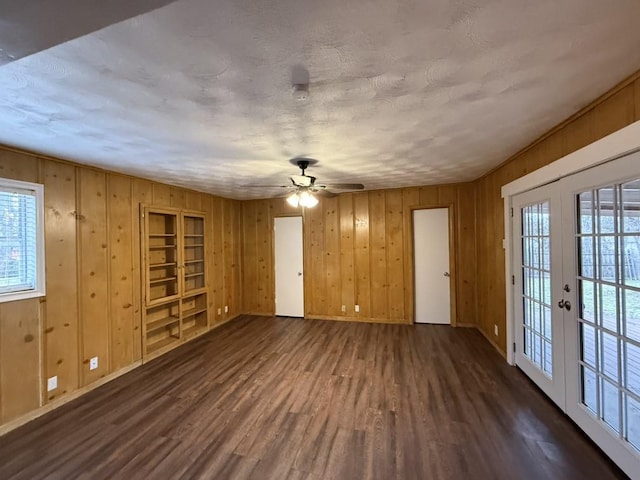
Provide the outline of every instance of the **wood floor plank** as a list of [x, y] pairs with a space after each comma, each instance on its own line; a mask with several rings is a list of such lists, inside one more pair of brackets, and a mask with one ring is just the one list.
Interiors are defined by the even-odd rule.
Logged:
[[180, 479], [403, 480], [476, 478], [481, 479], [606, 479], [626, 478], [519, 370], [508, 366], [476, 330], [426, 325], [387, 325], [244, 316], [131, 372], [70, 403], [0, 438], [0, 479]]

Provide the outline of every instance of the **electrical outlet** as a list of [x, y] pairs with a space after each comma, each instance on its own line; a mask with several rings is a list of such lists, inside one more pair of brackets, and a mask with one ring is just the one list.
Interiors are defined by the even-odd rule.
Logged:
[[497, 336], [498, 336], [498, 328], [497, 324], [494, 324], [494, 335]]
[[48, 378], [47, 383], [47, 391], [49, 392], [53, 390], [57, 389], [57, 376], [53, 376], [53, 377]]
[[90, 370], [94, 370], [98, 368], [98, 357], [92, 357], [90, 360], [89, 364], [89, 368]]
[[357, 303], [355, 306], [355, 312], [358, 313], [360, 312], [360, 307]]
[[221, 315], [222, 311], [221, 308], [218, 308], [217, 310], [217, 314], [220, 315]]
[[225, 305], [224, 309], [225, 313], [228, 313], [229, 312], [229, 308], [228, 305]]
[[341, 307], [341, 311], [344, 313], [346, 313], [346, 305], [342, 305]]

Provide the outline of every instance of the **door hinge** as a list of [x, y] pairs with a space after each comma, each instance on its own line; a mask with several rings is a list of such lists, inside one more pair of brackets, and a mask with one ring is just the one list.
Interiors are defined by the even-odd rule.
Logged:
[[516, 276], [512, 275], [511, 280], [512, 285], [515, 285], [515, 277]]
[[517, 352], [516, 351], [516, 344], [514, 341], [513, 346], [513, 353]]
[[511, 217], [515, 216], [514, 215], [514, 209], [512, 208], [511, 207], [510, 212]]

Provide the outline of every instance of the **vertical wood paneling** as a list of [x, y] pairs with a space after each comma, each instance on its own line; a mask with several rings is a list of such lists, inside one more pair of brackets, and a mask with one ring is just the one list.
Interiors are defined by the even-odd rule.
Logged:
[[205, 210], [203, 203], [203, 198], [205, 195], [198, 192], [191, 191], [187, 191], [184, 193], [185, 203], [185, 207], [190, 210], [199, 210], [197, 211]]
[[416, 206], [420, 204], [420, 197], [419, 188], [402, 188], [404, 220], [403, 218], [404, 244], [404, 263], [405, 281], [404, 298], [405, 320], [410, 323], [414, 321], [414, 309], [415, 305], [414, 298], [414, 267], [413, 244], [412, 211], [412, 207]]
[[135, 320], [133, 304], [133, 267], [132, 196], [132, 183], [130, 178], [117, 175], [108, 175], [108, 219], [109, 230], [108, 253], [110, 265], [109, 270], [110, 308], [111, 337], [110, 352], [111, 372], [116, 371], [129, 365], [134, 361], [134, 328]]
[[370, 267], [371, 291], [372, 293], [370, 301], [371, 309], [371, 317], [378, 319], [387, 319], [388, 315], [388, 294], [387, 271], [386, 232], [386, 196], [384, 191], [374, 191], [369, 194], [369, 217], [370, 247]]
[[385, 222], [386, 230], [385, 234], [386, 240], [387, 277], [388, 293], [387, 303], [388, 307], [387, 318], [391, 321], [403, 321], [405, 317], [404, 306], [404, 291], [405, 283], [404, 260], [404, 251], [403, 220], [404, 216], [403, 207], [403, 195], [401, 190], [391, 190], [386, 192], [386, 213]]
[[322, 207], [324, 217], [322, 227], [324, 234], [324, 290], [326, 298], [325, 312], [329, 315], [338, 316], [342, 314], [341, 309], [341, 298], [342, 294], [341, 283], [340, 258], [340, 228], [339, 223], [340, 217], [337, 197], [331, 198], [324, 198], [320, 206]]
[[228, 307], [228, 312], [224, 315], [225, 319], [230, 318], [233, 312], [237, 312], [237, 306], [234, 302], [233, 287], [232, 281], [234, 264], [233, 259], [234, 242], [233, 219], [233, 201], [225, 199], [223, 202], [223, 249], [222, 253], [224, 260], [224, 264], [223, 271], [221, 272], [223, 280], [223, 293], [224, 305]]
[[340, 217], [339, 221], [340, 233], [340, 265], [341, 287], [341, 305], [345, 305], [345, 312], [340, 312], [340, 316], [354, 313], [355, 297], [355, 284], [354, 280], [355, 276], [354, 263], [354, 221], [353, 194], [347, 193], [339, 196], [339, 213]]
[[169, 207], [172, 203], [172, 187], [162, 184], [156, 183], [152, 183], [152, 199], [151, 203], [156, 206], [165, 206]]
[[26, 300], [0, 304], [0, 394], [1, 422], [5, 423], [18, 417], [40, 406], [40, 391], [41, 387], [40, 378], [40, 303], [38, 299]]
[[355, 229], [354, 242], [354, 254], [356, 278], [356, 303], [360, 308], [360, 313], [355, 315], [359, 317], [366, 318], [371, 317], [371, 310], [370, 306], [371, 302], [370, 259], [370, 240], [369, 193], [353, 193], [354, 203]]
[[214, 309], [213, 313], [214, 323], [219, 323], [223, 321], [224, 306], [224, 294], [223, 273], [224, 269], [223, 246], [223, 200], [219, 198], [213, 198], [210, 200], [211, 206], [211, 221], [208, 228], [212, 242], [213, 248], [208, 260], [210, 267], [211, 275], [209, 281], [212, 286], [213, 293], [212, 297], [214, 301]]
[[10, 179], [31, 182], [38, 182], [38, 174], [39, 165], [38, 158], [31, 155], [16, 153], [0, 149], [0, 178]]
[[476, 204], [475, 185], [470, 183], [459, 187], [457, 193], [458, 197], [457, 220], [458, 224], [457, 253], [457, 270], [456, 274], [457, 284], [457, 297], [458, 323], [471, 324], [476, 322], [476, 288], [477, 284], [476, 277]]
[[304, 218], [305, 226], [304, 253], [306, 256], [305, 267], [305, 303], [306, 313], [312, 315], [325, 311], [326, 299], [324, 295], [324, 287], [325, 283], [324, 274], [324, 239], [322, 222], [323, 220], [323, 213], [322, 208], [315, 207], [311, 209], [306, 209], [304, 213]]
[[43, 173], [45, 204], [45, 228], [46, 280], [47, 298], [44, 304], [45, 314], [43, 329], [44, 333], [44, 379], [57, 376], [58, 388], [47, 394], [46, 399], [50, 400], [77, 389], [79, 385], [79, 344], [78, 334], [79, 324], [77, 303], [76, 218], [76, 168], [70, 165], [46, 161], [43, 164]]
[[170, 203], [171, 207], [178, 208], [186, 208], [186, 199], [185, 192], [183, 189], [176, 187], [170, 187]]
[[[79, 181], [78, 203], [80, 216], [78, 260], [79, 270], [79, 309], [82, 327], [81, 348], [82, 359], [81, 384], [86, 385], [107, 374], [110, 366], [109, 349], [110, 331], [109, 327], [110, 293], [108, 283], [108, 268], [107, 256], [108, 250], [106, 198], [106, 177], [103, 172], [87, 169], [79, 169]], [[89, 370], [89, 359], [98, 356], [98, 369]]]

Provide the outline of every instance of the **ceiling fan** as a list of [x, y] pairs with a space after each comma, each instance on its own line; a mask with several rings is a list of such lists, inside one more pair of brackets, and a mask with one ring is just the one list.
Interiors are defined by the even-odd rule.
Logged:
[[340, 183], [324, 184], [316, 183], [316, 177], [304, 174], [308, 167], [317, 163], [317, 160], [308, 158], [298, 157], [290, 160], [290, 163], [298, 166], [301, 171], [301, 175], [293, 175], [289, 177], [291, 183], [286, 185], [272, 185], [268, 187], [284, 188], [292, 192], [286, 192], [288, 203], [295, 207], [312, 207], [317, 205], [318, 201], [314, 194], [326, 197], [334, 197], [337, 195], [328, 188], [340, 190], [360, 190], [364, 189], [364, 185], [359, 183]]

